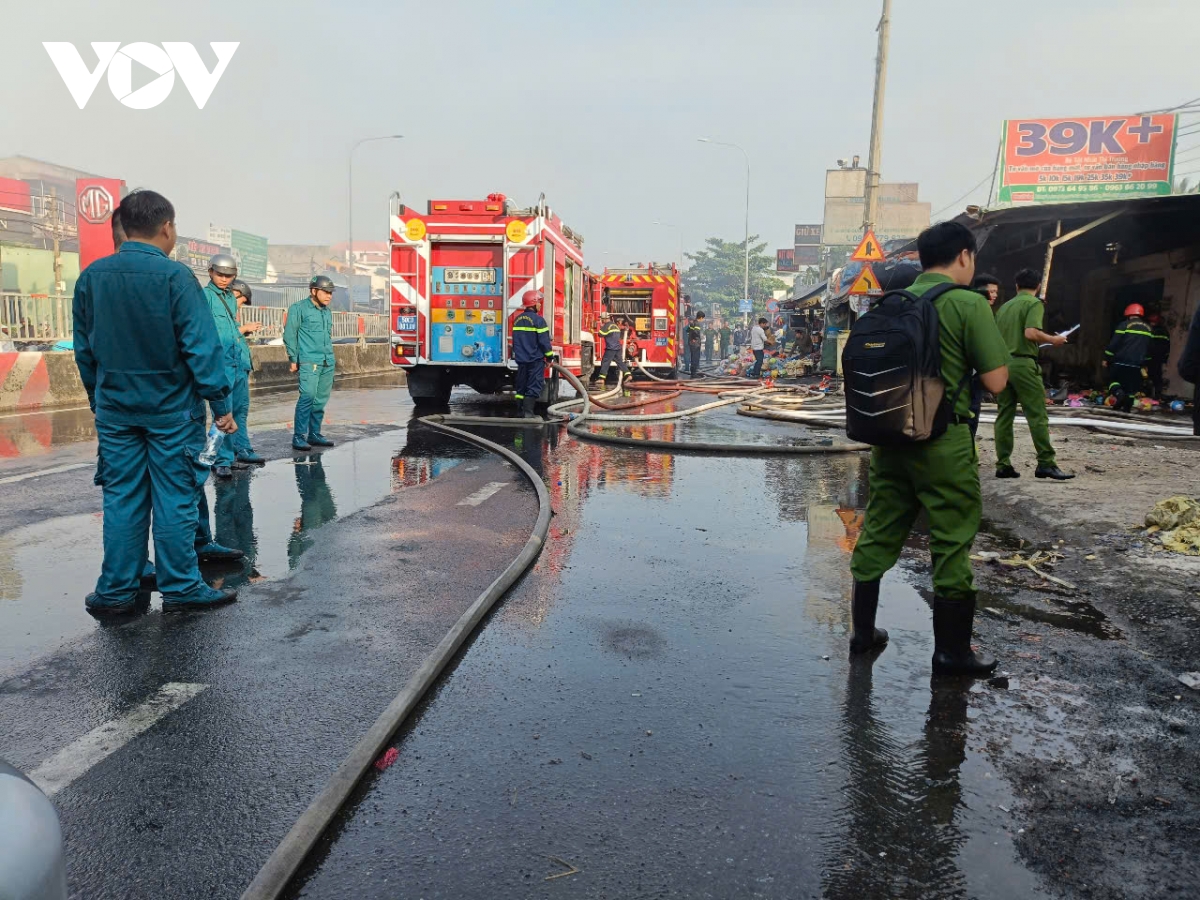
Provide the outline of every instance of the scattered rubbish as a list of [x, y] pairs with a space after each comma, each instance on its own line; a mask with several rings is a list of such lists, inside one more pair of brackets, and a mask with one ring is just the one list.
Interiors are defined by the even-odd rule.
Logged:
[[1084, 557], [1086, 561], [1093, 561], [1097, 558], [1096, 554], [1089, 554]]
[[821, 657], [823, 661], [828, 661], [830, 660], [830, 656], [828, 655], [824, 655]]
[[1078, 590], [1075, 584], [1050, 574], [1037, 566], [1049, 566], [1064, 558], [1064, 554], [1057, 551], [1036, 551], [1027, 557], [1018, 552], [1008, 557], [1003, 557], [999, 554], [991, 551], [982, 551], [969, 556], [974, 561], [989, 561], [1006, 567], [1025, 567], [1044, 580], [1070, 590]]
[[548, 761], [548, 765], [558, 765], [562, 763], [562, 758], [553, 758]]
[[581, 757], [586, 760], [590, 761], [593, 759], [592, 755], [586, 752], [581, 751]]
[[1178, 680], [1186, 686], [1194, 690], [1200, 690], [1200, 672], [1186, 672], [1178, 675]]
[[377, 770], [381, 772], [387, 769], [397, 761], [399, 754], [397, 747], [391, 747], [375, 761], [374, 766]]
[[634, 692], [630, 695], [635, 698], [638, 698], [642, 696], [641, 692]]
[[650, 730], [646, 730], [645, 734], [648, 736], [652, 736], [653, 732]]
[[1010, 813], [1010, 809], [1002, 805], [998, 805], [998, 809], [1006, 813]]
[[1200, 501], [1186, 496], [1174, 496], [1158, 502], [1145, 518], [1146, 534], [1168, 551], [1191, 556], [1200, 556]]
[[551, 861], [561, 866], [565, 867], [568, 871], [558, 873], [546, 876], [544, 880], [548, 881], [570, 876], [577, 874], [581, 871], [570, 863], [556, 856], [547, 856]]
[[995, 675], [988, 679], [988, 684], [993, 687], [1001, 689], [1008, 689], [1010, 683], [1008, 674], [1002, 674], [1000, 675]]
[[1155, 801], [1168, 806], [1172, 805], [1172, 802], [1163, 798], [1159, 797], [1154, 797]]

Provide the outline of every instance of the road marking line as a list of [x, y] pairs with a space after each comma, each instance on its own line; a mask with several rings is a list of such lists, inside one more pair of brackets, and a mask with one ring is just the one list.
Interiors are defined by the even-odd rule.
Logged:
[[94, 463], [78, 463], [76, 464], [68, 464], [44, 469], [34, 472], [0, 478], [0, 485], [10, 484], [46, 475], [55, 474], [94, 466]]
[[52, 796], [81, 776], [174, 710], [179, 708], [208, 687], [204, 684], [166, 683], [156, 694], [121, 717], [95, 728], [43, 763], [28, 776], [48, 796]]
[[494, 495], [511, 482], [493, 482], [486, 485], [482, 488], [464, 499], [457, 504], [459, 506], [478, 506], [485, 501]]

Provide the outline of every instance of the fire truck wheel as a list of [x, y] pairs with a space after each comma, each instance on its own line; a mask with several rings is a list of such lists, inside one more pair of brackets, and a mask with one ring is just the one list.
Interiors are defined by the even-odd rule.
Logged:
[[444, 408], [448, 405], [452, 387], [450, 379], [437, 372], [424, 372], [416, 370], [408, 372], [408, 385], [410, 396], [415, 406], [426, 408]]

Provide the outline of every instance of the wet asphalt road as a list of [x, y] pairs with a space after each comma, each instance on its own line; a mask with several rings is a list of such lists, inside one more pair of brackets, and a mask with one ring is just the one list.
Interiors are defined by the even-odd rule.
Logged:
[[[1014, 850], [1013, 789], [990, 765], [974, 722], [982, 688], [929, 683], [931, 640], [921, 540], [885, 584], [882, 604], [892, 644], [875, 662], [847, 660], [849, 557], [865, 501], [865, 458], [859, 454], [767, 459], [662, 455], [489, 427], [484, 435], [513, 446], [544, 475], [556, 514], [547, 547], [396, 742], [399, 761], [367, 782], [292, 890], [303, 897], [1048, 897]], [[101, 628], [81, 611], [98, 563], [99, 491], [90, 484], [94, 448], [84, 423], [51, 423], [70, 439], [0, 462], [0, 479], [66, 469], [6, 484], [0, 516], [0, 680], [0, 756], [30, 771], [171, 683], [200, 686], [196, 696], [66, 785], [54, 798], [64, 827], [74, 897], [236, 897], [353, 744], [459, 614], [521, 547], [536, 515], [535, 497], [512, 468], [415, 424], [402, 390], [340, 389], [330, 407], [335, 451], [296, 460], [285, 453], [287, 398], [256, 400], [255, 444], [275, 459], [264, 469], [212, 490], [218, 536], [249, 550], [244, 567], [207, 573], [213, 582], [245, 585], [239, 604], [204, 615], [162, 616], [155, 595], [146, 614]], [[646, 426], [646, 435], [701, 440], [787, 440], [795, 429], [722, 411], [682, 425]], [[498, 403], [468, 399], [455, 406], [475, 414], [503, 412]]]

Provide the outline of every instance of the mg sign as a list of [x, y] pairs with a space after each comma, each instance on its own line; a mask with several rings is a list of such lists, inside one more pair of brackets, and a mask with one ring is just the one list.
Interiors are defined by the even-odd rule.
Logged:
[[[132, 109], [151, 109], [162, 103], [171, 94], [177, 72], [199, 109], [203, 109], [239, 45], [239, 42], [209, 42], [218, 60], [210, 73], [191, 42], [164, 42], [160, 45], [137, 41], [123, 45], [118, 42], [91, 42], [91, 47], [97, 58], [96, 66], [91, 71], [72, 42], [42, 42], [79, 109], [84, 108], [107, 69], [109, 90], [119, 102]], [[133, 66], [135, 62], [158, 77], [133, 90]]]
[[103, 185], [93, 184], [84, 188], [79, 194], [77, 200], [77, 213], [90, 224], [99, 225], [107, 222], [111, 215], [115, 205], [112, 195]]

